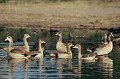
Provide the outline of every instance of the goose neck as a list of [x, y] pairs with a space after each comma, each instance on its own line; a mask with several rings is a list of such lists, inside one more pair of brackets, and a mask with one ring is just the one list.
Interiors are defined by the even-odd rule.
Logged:
[[9, 45], [8, 49], [10, 52], [11, 48], [12, 46], [13, 48], [13, 39], [12, 39], [10, 40], [9, 41]]
[[60, 35], [59, 38], [58, 42], [59, 41], [62, 41], [62, 37], [64, 36]]
[[81, 47], [79, 47], [78, 50], [78, 58], [82, 56], [81, 51]]
[[9, 47], [12, 47], [13, 45], [13, 40], [12, 38], [9, 42]]
[[43, 44], [39, 43], [38, 50], [40, 52], [44, 51], [43, 50], [42, 46], [41, 45]]
[[104, 38], [104, 43], [108, 41], [106, 40], [108, 39]]
[[23, 43], [26, 44], [27, 44], [27, 38], [23, 38]]
[[23, 42], [26, 50], [29, 51], [29, 46], [27, 40], [27, 38], [23, 38]]
[[108, 42], [112, 41], [111, 40], [111, 35], [109, 35], [107, 39]]
[[67, 50], [68, 54], [71, 54], [71, 47], [69, 46], [67, 46]]

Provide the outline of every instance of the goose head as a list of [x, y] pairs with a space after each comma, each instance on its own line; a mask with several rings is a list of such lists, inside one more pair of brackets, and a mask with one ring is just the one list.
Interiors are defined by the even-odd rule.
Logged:
[[107, 34], [104, 34], [102, 38], [104, 40], [108, 39], [107, 38]]
[[81, 45], [80, 44], [76, 44], [73, 48], [81, 49]]
[[111, 42], [111, 37], [114, 37], [113, 33], [108, 33], [107, 38], [108, 43], [110, 40]]
[[107, 38], [107, 34], [105, 33], [102, 37], [102, 43], [104, 44], [108, 44]]
[[6, 41], [12, 41], [13, 40], [11, 36], [7, 36], [5, 40]]
[[71, 43], [69, 43], [66, 45], [67, 53], [73, 53], [71, 51], [71, 47], [75, 46]]
[[107, 38], [107, 34], [104, 34], [104, 38]]
[[60, 37], [62, 36], [62, 32], [56, 32], [58, 33], [54, 34]]
[[28, 34], [24, 34], [24, 38], [27, 38], [32, 37]]
[[70, 50], [74, 45], [72, 43], [68, 43], [66, 46], [67, 51], [71, 51]]
[[72, 47], [75, 46], [71, 43], [68, 43], [67, 45], [68, 47]]
[[108, 33], [108, 36], [110, 36], [114, 37], [113, 33]]
[[74, 48], [78, 49], [78, 53], [81, 53], [81, 45], [80, 44], [76, 44], [73, 48]]
[[45, 44], [46, 42], [45, 41], [40, 39], [39, 42], [39, 44]]
[[40, 39], [39, 42], [38, 47], [38, 51], [44, 51], [44, 45], [46, 42], [45, 41]]

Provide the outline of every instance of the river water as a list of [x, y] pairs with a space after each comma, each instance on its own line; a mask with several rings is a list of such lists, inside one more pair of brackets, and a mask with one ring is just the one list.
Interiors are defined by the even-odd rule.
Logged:
[[[120, 72], [119, 66], [120, 62], [119, 57], [120, 59], [120, 50], [119, 46], [114, 46], [113, 50], [110, 54], [99, 59], [95, 61], [95, 60], [89, 61], [91, 60], [86, 61], [82, 60], [78, 60], [77, 53], [78, 52], [74, 49], [72, 49], [73, 56], [72, 59], [66, 59], [52, 58], [48, 56], [49, 52], [52, 52], [57, 51], [55, 45], [56, 47], [56, 45], [58, 38], [55, 34], [57, 31], [57, 30], [36, 29], [13, 29], [3, 28], [1, 29], [0, 30], [0, 79], [107, 79], [120, 78], [119, 74]], [[31, 35], [31, 38], [28, 39], [28, 42], [30, 46], [30, 50], [32, 50], [32, 47], [36, 40], [40, 39], [39, 38], [44, 40], [48, 43], [45, 44], [44, 58], [42, 59], [9, 59], [7, 56], [7, 52], [3, 50], [4, 47], [8, 47], [9, 43], [4, 41], [7, 35], [11, 35], [13, 37], [14, 41], [14, 45], [23, 45], [22, 40], [23, 36], [26, 32], [27, 33]], [[110, 31], [104, 30], [85, 30], [67, 29], [63, 29], [58, 31], [61, 31], [64, 33], [63, 42], [67, 43], [70, 42], [74, 44], [78, 44], [77, 43], [81, 44], [82, 48], [82, 54], [84, 51], [84, 49], [89, 48], [95, 45], [100, 43], [102, 38], [101, 38], [104, 33], [108, 33]], [[37, 31], [37, 34], [35, 35], [31, 32], [36, 31]], [[71, 33], [73, 36], [73, 38], [70, 37]]]

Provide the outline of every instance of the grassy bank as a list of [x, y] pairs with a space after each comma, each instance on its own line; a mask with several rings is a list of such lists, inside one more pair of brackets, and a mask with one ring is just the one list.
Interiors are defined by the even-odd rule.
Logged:
[[[99, 2], [99, 0], [91, 0], [93, 1], [87, 0], [71, 1], [67, 1], [47, 2], [42, 1], [42, 2], [22, 2], [12, 0], [7, 3], [1, 3], [0, 6], [0, 26], [3, 27], [27, 27], [32, 28], [30, 27], [53, 28], [67, 28], [65, 27], [74, 28], [105, 28], [120, 27], [120, 4], [119, 6], [120, 2], [117, 0], [116, 0], [113, 2], [108, 2], [102, 3], [104, 2]], [[33, 0], [36, 1], [41, 1], [39, 0]]]

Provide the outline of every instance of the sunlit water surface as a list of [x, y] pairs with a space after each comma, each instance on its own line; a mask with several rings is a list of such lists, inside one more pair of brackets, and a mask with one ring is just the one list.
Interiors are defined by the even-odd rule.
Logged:
[[[56, 30], [52, 31], [51, 30], [39, 29], [1, 29], [0, 32], [0, 75], [0, 79], [68, 79], [107, 79], [120, 78], [119, 73], [120, 75], [120, 68], [119, 70], [120, 64], [120, 59], [119, 61], [120, 55], [120, 48], [118, 47], [114, 47], [113, 51], [107, 56], [103, 57], [100, 59], [95, 61], [95, 60], [84, 61], [82, 60], [78, 60], [77, 53], [77, 51], [76, 50], [72, 50], [73, 52], [73, 57], [72, 59], [68, 59], [50, 58], [48, 54], [48, 53], [56, 51], [56, 47], [55, 46], [58, 39], [58, 38], [59, 37], [55, 36]], [[44, 57], [43, 59], [8, 59], [7, 56], [7, 52], [6, 52], [1, 48], [6, 47], [8, 47], [8, 42], [5, 42], [4, 39], [5, 39], [7, 35], [11, 35], [13, 37], [15, 46], [16, 45], [22, 45], [22, 38], [25, 33], [27, 33], [31, 35], [31, 39], [30, 37], [28, 40], [30, 47], [31, 51], [32, 50], [32, 46], [38, 38], [44, 39], [47, 42], [45, 46]], [[71, 29], [67, 30], [59, 30], [62, 31], [64, 35], [63, 40], [64, 43], [72, 42], [73, 44], [77, 44], [77, 43], [81, 44], [82, 48], [82, 51], [84, 51], [84, 49], [88, 48], [101, 42], [101, 37], [104, 33], [108, 33], [108, 31], [94, 30], [76, 30]], [[33, 31], [38, 31], [38, 34], [36, 35], [32, 34]], [[75, 37], [71, 39], [70, 34], [70, 33]], [[114, 66], [113, 64], [114, 62]]]

